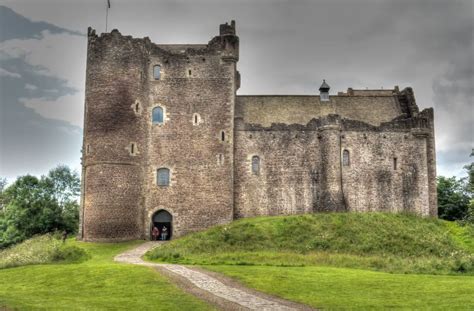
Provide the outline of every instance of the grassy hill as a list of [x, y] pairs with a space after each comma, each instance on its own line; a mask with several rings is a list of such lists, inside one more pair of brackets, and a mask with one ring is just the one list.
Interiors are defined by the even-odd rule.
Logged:
[[411, 273], [451, 274], [455, 273], [472, 274], [474, 270], [474, 227], [462, 227], [454, 223], [433, 219], [427, 219], [409, 215], [376, 213], [329, 213], [280, 217], [267, 217], [243, 219], [224, 226], [219, 226], [175, 240], [151, 252], [146, 256], [151, 260], [177, 263], [207, 265], [253, 265], [298, 266], [324, 265], [341, 267], [362, 268], [381, 271]]
[[150, 252], [147, 256], [150, 260], [200, 265], [206, 269], [224, 274], [239, 281], [245, 285], [267, 293], [322, 309], [344, 309], [359, 310], [396, 308], [422, 310], [474, 310], [474, 278], [473, 273], [474, 227], [461, 227], [455, 223], [406, 215], [398, 215], [378, 213], [368, 214], [346, 213], [336, 214], [332, 213], [283, 217], [266, 217], [240, 220], [225, 226], [219, 226], [172, 241]]

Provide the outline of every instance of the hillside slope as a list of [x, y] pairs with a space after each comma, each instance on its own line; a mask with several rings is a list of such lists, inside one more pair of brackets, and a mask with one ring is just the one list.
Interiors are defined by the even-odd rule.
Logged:
[[461, 227], [456, 224], [434, 219], [429, 219], [408, 215], [376, 213], [329, 213], [280, 217], [266, 217], [243, 219], [227, 225], [216, 227], [175, 240], [147, 254], [147, 258], [157, 261], [191, 264], [277, 265], [290, 266], [325, 265], [341, 267], [364, 268], [393, 272], [446, 274], [451, 273], [473, 273], [474, 259], [473, 252], [474, 229], [470, 227]]

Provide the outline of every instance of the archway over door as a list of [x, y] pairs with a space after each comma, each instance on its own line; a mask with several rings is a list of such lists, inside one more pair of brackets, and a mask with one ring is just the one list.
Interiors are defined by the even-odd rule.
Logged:
[[[153, 229], [154, 227], [158, 228], [159, 232], [158, 240], [170, 240], [172, 236], [172, 216], [168, 211], [164, 210], [159, 210], [153, 214], [152, 219], [151, 234], [153, 233]], [[151, 239], [153, 239], [153, 235], [151, 235]]]

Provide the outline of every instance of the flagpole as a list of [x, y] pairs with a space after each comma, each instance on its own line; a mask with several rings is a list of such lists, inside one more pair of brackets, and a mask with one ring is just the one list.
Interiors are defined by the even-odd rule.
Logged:
[[107, 28], [108, 18], [108, 6], [107, 4], [106, 13], [106, 26], [105, 24], [106, 28], [105, 26], [105, 32], [107, 32]]
[[106, 15], [106, 23], [105, 32], [107, 32], [108, 28], [108, 11], [110, 7], [110, 0], [107, 0]]

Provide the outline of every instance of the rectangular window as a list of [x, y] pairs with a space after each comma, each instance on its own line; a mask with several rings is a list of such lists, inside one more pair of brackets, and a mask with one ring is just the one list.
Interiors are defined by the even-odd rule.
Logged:
[[169, 169], [165, 168], [161, 168], [157, 170], [157, 185], [160, 186], [168, 186], [169, 184], [169, 178], [170, 174]]
[[397, 158], [393, 158], [393, 169], [396, 170], [397, 170]]
[[153, 75], [155, 80], [160, 80], [161, 76], [161, 66], [157, 65], [155, 65], [153, 69]]

